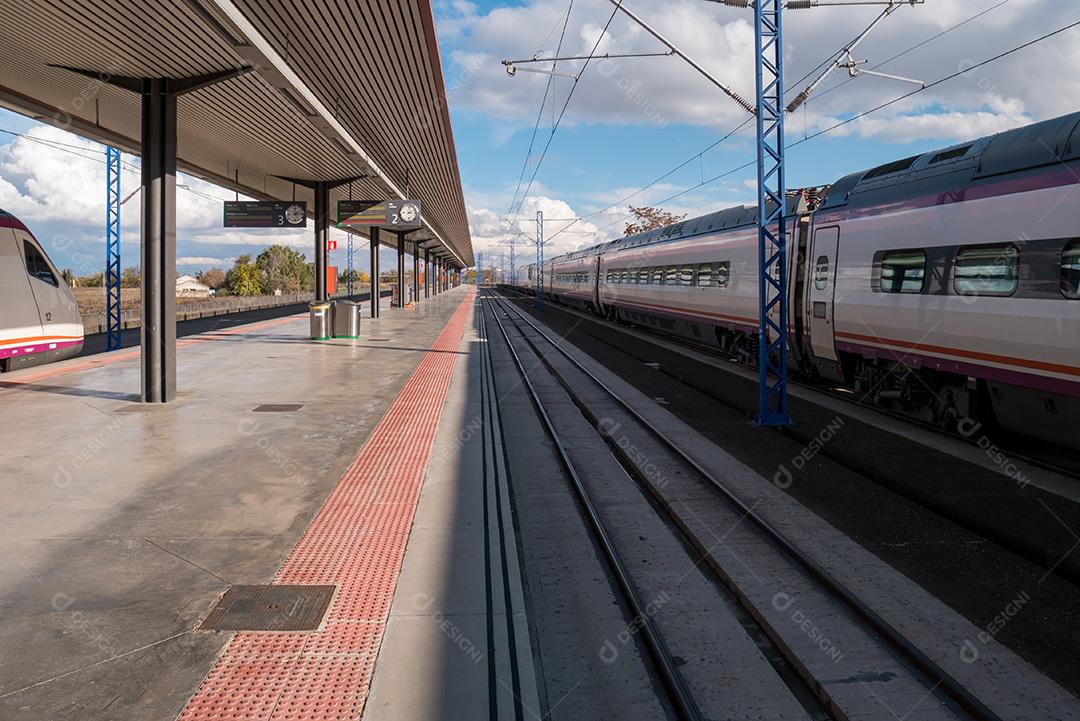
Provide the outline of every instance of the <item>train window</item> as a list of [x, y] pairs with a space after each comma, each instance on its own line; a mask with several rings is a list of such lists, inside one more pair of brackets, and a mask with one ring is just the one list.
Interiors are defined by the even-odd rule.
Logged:
[[1072, 299], [1080, 299], [1080, 241], [1073, 241], [1063, 250], [1061, 268], [1061, 289], [1065, 297]]
[[829, 268], [829, 259], [827, 255], [822, 255], [816, 260], [814, 282], [816, 290], [824, 290], [828, 286]]
[[685, 286], [689, 286], [693, 284], [694, 276], [694, 266], [685, 266], [680, 268], [679, 273], [679, 284]]
[[1019, 250], [1011, 245], [963, 249], [957, 253], [954, 277], [954, 288], [960, 295], [974, 295], [1007, 296], [1015, 292], [1018, 282]]
[[697, 269], [697, 274], [696, 285], [704, 287], [712, 286], [712, 264], [700, 264]]
[[678, 268], [674, 266], [670, 266], [665, 269], [665, 278], [664, 283], [668, 285], [678, 285]]
[[652, 269], [652, 274], [651, 283], [657, 285], [662, 285], [664, 277], [664, 269], [658, 267]]
[[630, 276], [630, 271], [624, 268], [621, 272], [621, 280], [620, 282], [625, 284], [630, 282], [629, 274]]
[[881, 258], [880, 277], [881, 291], [889, 293], [921, 293], [924, 287], [926, 266], [926, 254], [922, 251], [896, 251], [884, 253]]
[[58, 288], [58, 282], [43, 254], [34, 245], [28, 241], [24, 241], [25, 254], [27, 271], [29, 275], [53, 286]]
[[730, 261], [726, 261], [716, 264], [717, 275], [716, 284], [718, 287], [723, 288], [727, 286], [729, 282], [730, 270]]
[[637, 274], [638, 276], [638, 284], [649, 284], [650, 280], [650, 271], [647, 269], [639, 269]]

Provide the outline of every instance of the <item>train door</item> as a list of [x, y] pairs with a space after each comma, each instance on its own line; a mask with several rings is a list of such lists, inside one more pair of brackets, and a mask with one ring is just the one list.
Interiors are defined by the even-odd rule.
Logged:
[[835, 299], [839, 228], [835, 226], [815, 229], [813, 237], [812, 249], [807, 259], [809, 277], [807, 281], [808, 295], [807, 310], [811, 348], [816, 359], [838, 361], [835, 345], [834, 330], [834, 303]]
[[792, 336], [788, 342], [792, 351], [789, 362], [802, 368], [809, 359], [810, 353], [806, 319], [807, 283], [806, 270], [811, 230], [811, 215], [803, 214], [793, 223], [790, 248], [789, 297], [790, 319], [789, 332]]

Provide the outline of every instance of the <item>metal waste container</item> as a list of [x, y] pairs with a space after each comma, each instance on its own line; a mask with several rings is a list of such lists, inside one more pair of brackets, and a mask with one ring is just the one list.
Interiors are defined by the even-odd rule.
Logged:
[[360, 337], [361, 304], [347, 300], [339, 300], [335, 302], [334, 314], [334, 336], [338, 338], [355, 339]]
[[326, 301], [316, 301], [309, 303], [310, 325], [310, 335], [313, 340], [326, 340], [331, 337], [332, 325], [332, 306], [330, 302]]

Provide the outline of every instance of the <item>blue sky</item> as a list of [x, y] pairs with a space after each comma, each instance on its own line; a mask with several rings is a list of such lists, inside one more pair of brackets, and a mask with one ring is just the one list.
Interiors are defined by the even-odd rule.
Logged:
[[[753, 159], [753, 138], [744, 131], [627, 202], [608, 207], [698, 153], [745, 119], [746, 113], [675, 57], [596, 61], [582, 72], [582, 62], [561, 63], [561, 71], [581, 74], [557, 132], [551, 137], [552, 124], [575, 81], [554, 77], [525, 175], [527, 183], [543, 145], [552, 143], [516, 216], [532, 218], [540, 208], [551, 218], [583, 218], [570, 231], [554, 239], [551, 253], [618, 236], [626, 220], [626, 204], [653, 204]], [[505, 219], [523, 167], [548, 76], [523, 72], [508, 78], [499, 60], [554, 54], [565, 22], [561, 54], [657, 52], [665, 49], [619, 13], [602, 34], [614, 7], [604, 0], [577, 0], [567, 21], [568, 0], [522, 0], [518, 2], [435, 0], [436, 23], [474, 246], [496, 258], [516, 234]], [[1080, 63], [1080, 37], [1073, 31], [963, 76], [801, 146], [789, 153], [788, 186], [824, 184], [854, 170], [1079, 109], [1080, 77], [1045, 70]], [[24, 217], [46, 244], [59, 265], [96, 270], [103, 245], [104, 187], [100, 147], [6, 111], [0, 111], [0, 128], [79, 147], [61, 149], [0, 133], [0, 206]], [[1067, 0], [928, 0], [925, 6], [903, 7], [885, 21], [854, 55], [874, 63], [894, 58], [881, 70], [930, 82], [1076, 19], [1075, 5]], [[626, 0], [631, 7], [712, 72], [745, 95], [752, 95], [752, 36], [748, 13], [701, 0]], [[190, 189], [178, 193], [178, 254], [181, 272], [228, 264], [239, 252], [257, 252], [265, 240], [259, 234], [239, 236], [220, 229], [220, 199], [232, 193], [186, 178]], [[789, 87], [866, 26], [881, 9], [864, 6], [788, 13], [785, 61]], [[914, 84], [865, 76], [851, 82], [838, 70], [806, 107], [788, 117], [789, 142], [914, 89]], [[755, 199], [754, 169], [750, 167], [663, 203], [674, 212], [698, 214]], [[74, 200], [74, 209], [62, 223], [50, 210], [49, 195]], [[137, 225], [125, 223], [125, 264], [138, 256]], [[285, 240], [310, 254], [310, 234], [302, 231]], [[133, 189], [134, 173], [128, 172], [124, 184]], [[563, 224], [551, 224], [548, 238]], [[366, 266], [366, 247], [358, 259]]]

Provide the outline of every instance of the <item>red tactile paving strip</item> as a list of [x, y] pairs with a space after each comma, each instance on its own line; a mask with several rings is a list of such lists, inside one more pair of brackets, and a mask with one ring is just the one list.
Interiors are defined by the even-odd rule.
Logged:
[[[261, 633], [242, 632], [235, 636], [179, 717], [180, 721], [351, 721], [360, 718], [391, 603], [425, 470], [457, 354], [428, 351], [276, 575], [275, 584], [333, 584], [339, 587], [322, 630], [311, 632]], [[471, 310], [475, 290], [470, 290], [430, 350], [455, 351], [459, 347]]]

